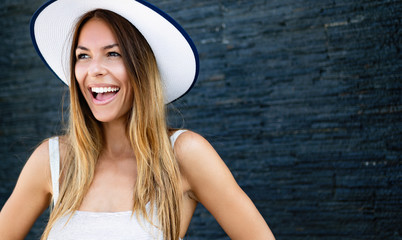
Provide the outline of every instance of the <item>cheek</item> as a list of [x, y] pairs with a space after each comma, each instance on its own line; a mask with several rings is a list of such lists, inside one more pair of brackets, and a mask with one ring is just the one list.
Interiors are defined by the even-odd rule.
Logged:
[[128, 80], [128, 74], [126, 68], [122, 65], [124, 64], [121, 64], [119, 65], [114, 68], [114, 73], [115, 71], [116, 77], [117, 77], [126, 84]]
[[126, 90], [127, 88], [126, 92], [125, 97], [126, 104], [131, 106], [133, 104], [134, 94], [134, 90], [133, 90], [131, 85], [129, 81], [127, 81], [126, 83], [125, 81], [125, 85], [124, 83]]
[[130, 82], [129, 76], [126, 69], [122, 63], [121, 65], [115, 68], [114, 71], [116, 75], [115, 75], [121, 82], [125, 87], [126, 88], [128, 93], [131, 99], [133, 95], [133, 90], [131, 84], [131, 80]]
[[85, 75], [84, 70], [82, 66], [76, 65], [74, 69], [75, 79], [77, 79], [78, 86], [82, 93], [84, 93], [84, 89], [85, 89], [84, 83]]
[[84, 71], [85, 71], [83, 66], [79, 65], [81, 64], [76, 64], [74, 70], [75, 76], [78, 82], [82, 82], [84, 78], [84, 74], [85, 76]]
[[84, 83], [85, 75], [85, 71], [84, 67], [77, 64], [75, 67], [75, 77], [82, 92], [84, 85], [83, 87]]
[[128, 76], [126, 76], [128, 75], [124, 76], [125, 81], [124, 82], [125, 88], [127, 89], [128, 97], [130, 100], [131, 101], [133, 100], [134, 96], [134, 91], [131, 83]]

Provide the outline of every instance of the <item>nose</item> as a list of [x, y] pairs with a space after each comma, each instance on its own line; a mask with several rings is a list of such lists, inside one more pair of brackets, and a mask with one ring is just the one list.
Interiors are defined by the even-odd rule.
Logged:
[[89, 67], [88, 72], [89, 76], [94, 77], [102, 76], [105, 75], [107, 71], [106, 70], [102, 63], [101, 59], [97, 58], [94, 58], [91, 62], [90, 66]]

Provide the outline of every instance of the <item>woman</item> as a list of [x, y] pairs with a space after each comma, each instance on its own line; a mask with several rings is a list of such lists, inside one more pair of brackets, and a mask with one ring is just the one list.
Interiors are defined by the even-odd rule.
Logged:
[[[40, 55], [52, 70], [70, 86], [70, 124], [66, 135], [45, 141], [35, 150], [22, 171], [14, 191], [0, 213], [0, 236], [4, 239], [23, 239], [38, 216], [52, 203], [53, 208], [42, 239], [175, 239], [184, 238], [196, 206], [199, 201], [209, 210], [232, 239], [274, 239], [272, 233], [254, 205], [237, 184], [230, 172], [213, 148], [204, 138], [194, 132], [168, 130], [165, 119], [165, 104], [182, 96], [193, 86], [198, 73], [198, 62], [196, 50], [186, 33], [167, 15], [146, 2], [129, 0], [110, 1], [106, 0], [59, 0], [46, 3], [33, 17], [31, 29], [34, 44]], [[62, 50], [70, 38], [68, 75], [64, 75], [62, 60], [66, 53]], [[73, 35], [68, 29], [74, 25]], [[80, 16], [77, 22], [75, 15]]]

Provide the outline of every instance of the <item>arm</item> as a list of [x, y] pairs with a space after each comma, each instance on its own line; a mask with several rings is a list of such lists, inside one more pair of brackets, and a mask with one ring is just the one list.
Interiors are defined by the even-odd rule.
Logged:
[[48, 146], [48, 141], [44, 141], [33, 153], [25, 165], [20, 175], [14, 190], [12, 194], [3, 207], [0, 213], [0, 235], [2, 239], [6, 240], [23, 239], [28, 233], [35, 221], [40, 215], [49, 205], [51, 197], [51, 188]]
[[253, 203], [236, 182], [230, 171], [211, 145], [201, 136], [193, 132], [185, 132], [178, 139], [175, 145], [175, 152], [185, 179], [190, 186], [192, 192], [197, 198], [212, 214], [231, 239], [241, 239], [270, 240], [275, 239], [267, 224]]

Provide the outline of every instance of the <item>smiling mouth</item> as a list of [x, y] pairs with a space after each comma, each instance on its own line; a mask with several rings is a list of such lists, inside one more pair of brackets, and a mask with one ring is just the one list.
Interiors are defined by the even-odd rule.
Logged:
[[99, 101], [105, 101], [112, 98], [115, 94], [116, 95], [120, 88], [116, 87], [92, 87], [91, 90], [93, 98]]

